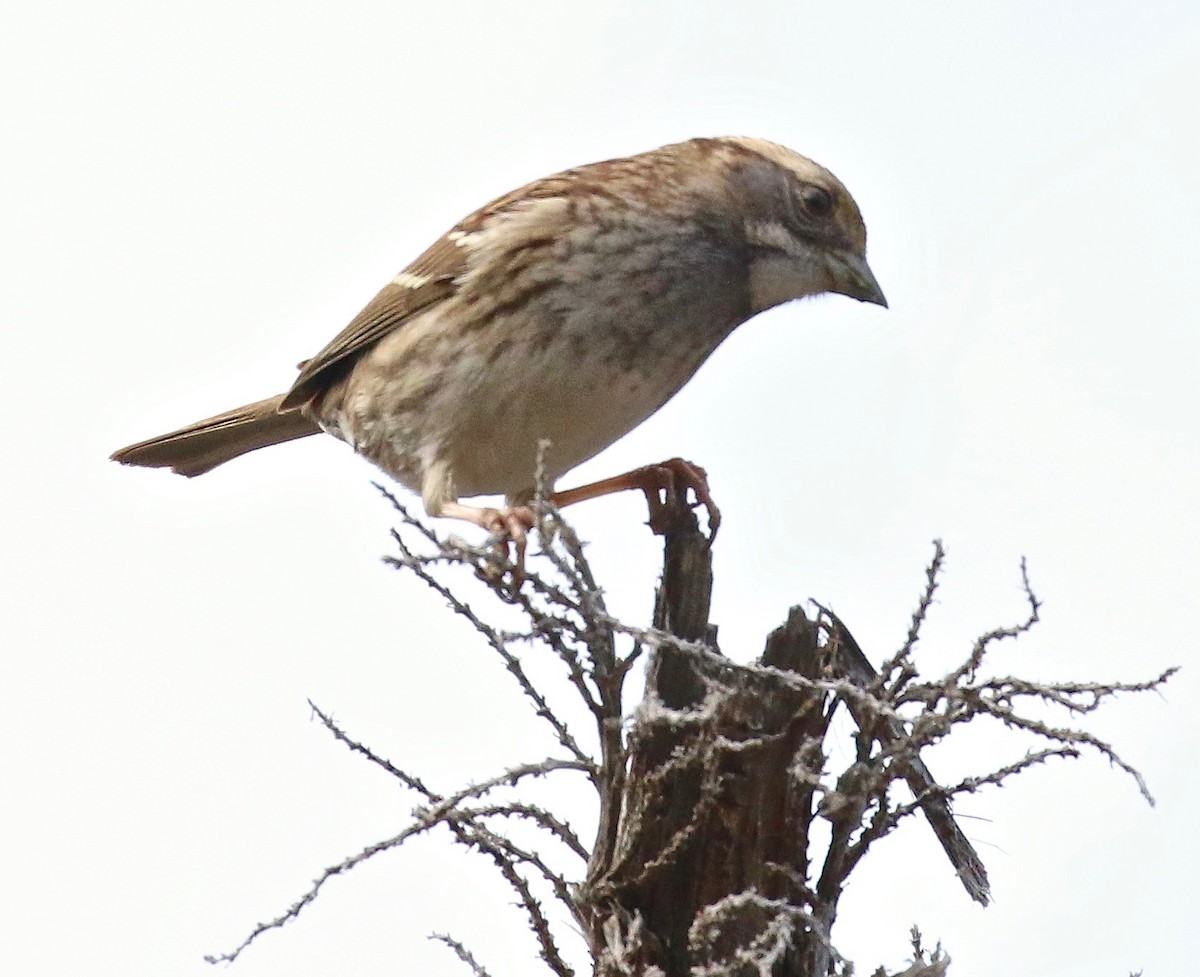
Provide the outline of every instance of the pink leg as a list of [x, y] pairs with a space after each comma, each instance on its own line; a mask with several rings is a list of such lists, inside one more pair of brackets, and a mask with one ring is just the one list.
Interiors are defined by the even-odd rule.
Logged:
[[664, 534], [670, 526], [670, 509], [676, 505], [686, 505], [686, 490], [691, 489], [698, 503], [704, 506], [707, 512], [710, 536], [715, 537], [721, 519], [720, 512], [711, 496], [705, 470], [681, 458], [673, 458], [659, 464], [642, 467], [623, 474], [572, 489], [553, 493], [548, 499], [560, 508], [617, 492], [636, 489], [645, 494], [650, 512], [649, 526], [657, 534]]

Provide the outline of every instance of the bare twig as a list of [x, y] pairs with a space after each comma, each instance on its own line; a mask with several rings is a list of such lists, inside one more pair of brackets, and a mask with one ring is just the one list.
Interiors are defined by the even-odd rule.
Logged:
[[[1073, 718], [1088, 715], [1119, 693], [1159, 691], [1175, 669], [1135, 682], [1042, 682], [990, 673], [995, 650], [1037, 624], [1040, 606], [1022, 560], [1020, 577], [1029, 612], [1020, 623], [983, 633], [947, 673], [924, 680], [914, 659], [946, 562], [937, 540], [904, 641], [877, 671], [840, 619], [821, 605], [812, 621], [796, 606], [758, 663], [734, 663], [720, 652], [708, 618], [712, 565], [690, 509], [676, 512], [678, 537], [668, 536], [656, 628], [632, 626], [610, 614], [577, 535], [539, 491], [533, 502], [541, 546], [520, 589], [498, 575], [496, 551], [438, 535], [381, 488], [401, 518], [389, 564], [412, 574], [470, 624], [500, 661], [553, 740], [552, 756], [513, 766], [484, 780], [442, 792], [345, 733], [327, 713], [309, 703], [331, 736], [421, 797], [410, 824], [324, 870], [292, 906], [254, 929], [236, 949], [208, 960], [232, 962], [261, 934], [294, 920], [332, 878], [435, 827], [446, 827], [456, 842], [488, 857], [516, 895], [544, 964], [555, 977], [572, 977], [546, 898], [566, 908], [587, 940], [598, 977], [764, 977], [781, 971], [823, 977], [852, 970], [829, 941], [841, 892], [873, 843], [922, 810], [971, 896], [987, 903], [987, 873], [949, 807], [953, 799], [1004, 783], [1033, 766], [1092, 750], [1131, 777], [1153, 804], [1140, 773], [1096, 734], [1044, 718], [1056, 708]], [[1027, 740], [1024, 756], [940, 785], [921, 754], [982, 717]], [[597, 839], [589, 850], [557, 806], [535, 802], [520, 793], [529, 780], [569, 771], [585, 773], [599, 799]], [[857, 728], [853, 761], [833, 765], [827, 747], [831, 717], [844, 706]], [[927, 952], [914, 929], [912, 962], [903, 977], [942, 977], [950, 961], [939, 948]], [[598, 757], [582, 747], [582, 734], [558, 707], [564, 692], [583, 706], [597, 734]], [[648, 662], [647, 695], [628, 723], [623, 683], [636, 661]], [[526, 662], [541, 652], [562, 665], [566, 677], [549, 684]], [[482, 609], [489, 600], [521, 619], [519, 630], [499, 628]], [[477, 977], [490, 977], [461, 942], [436, 934]], [[470, 601], [448, 575], [466, 569], [483, 583]], [[827, 822], [829, 839], [821, 849], [810, 829], [817, 818]], [[575, 858], [587, 863], [581, 879], [561, 869]], [[906, 785], [913, 799], [896, 802], [895, 784]]]
[[436, 933], [431, 935], [429, 939], [442, 943], [451, 949], [459, 959], [469, 967], [475, 977], [491, 977], [487, 970], [477, 961], [473, 955], [464, 945], [447, 934]]

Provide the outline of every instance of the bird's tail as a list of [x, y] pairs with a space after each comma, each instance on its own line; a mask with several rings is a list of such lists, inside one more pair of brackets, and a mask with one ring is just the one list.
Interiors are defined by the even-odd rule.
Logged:
[[123, 464], [147, 467], [169, 467], [176, 473], [190, 477], [203, 474], [240, 455], [260, 448], [319, 433], [320, 428], [297, 409], [279, 412], [284, 394], [252, 404], [243, 406], [172, 432], [118, 450], [110, 458]]

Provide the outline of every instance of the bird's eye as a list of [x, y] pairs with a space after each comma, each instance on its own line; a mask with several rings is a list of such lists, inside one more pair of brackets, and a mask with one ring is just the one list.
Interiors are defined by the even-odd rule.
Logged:
[[833, 196], [826, 190], [816, 185], [806, 185], [799, 191], [799, 199], [804, 209], [810, 216], [820, 219], [826, 218], [832, 213], [834, 205]]

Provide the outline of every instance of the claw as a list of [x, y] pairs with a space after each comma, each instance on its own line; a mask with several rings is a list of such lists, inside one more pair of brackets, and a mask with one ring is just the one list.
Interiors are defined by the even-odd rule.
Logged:
[[672, 510], [692, 508], [686, 499], [689, 488], [696, 499], [695, 505], [704, 505], [706, 511], [710, 540], [715, 539], [721, 520], [721, 514], [712, 497], [708, 484], [706, 470], [681, 458], [674, 458], [657, 465], [649, 466], [639, 471], [646, 472], [647, 484], [641, 485], [650, 509], [650, 527], [655, 534], [665, 535], [673, 524]]

